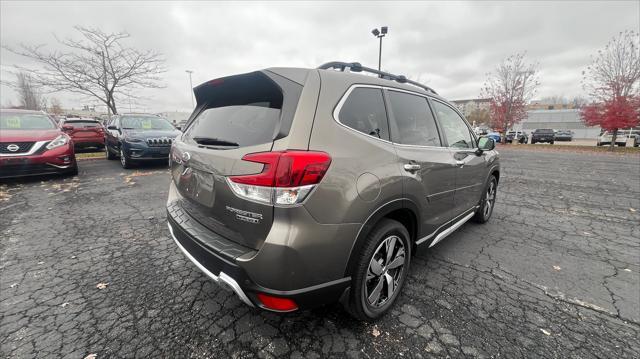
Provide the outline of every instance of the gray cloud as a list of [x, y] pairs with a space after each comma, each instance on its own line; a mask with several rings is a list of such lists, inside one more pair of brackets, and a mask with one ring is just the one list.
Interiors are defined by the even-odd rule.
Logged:
[[[640, 28], [640, 3], [636, 1], [618, 2], [476, 2], [472, 3], [436, 2], [381, 3], [377, 2], [326, 2], [231, 3], [115, 2], [50, 2], [34, 3], [1, 1], [0, 6], [0, 42], [4, 45], [15, 45], [21, 42], [46, 44], [53, 49], [57, 48], [52, 34], [62, 37], [74, 35], [72, 25], [95, 26], [107, 31], [128, 31], [132, 36], [129, 44], [141, 48], [158, 50], [166, 56], [168, 71], [164, 76], [167, 88], [140, 93], [147, 99], [137, 106], [137, 110], [161, 111], [190, 110], [188, 78], [185, 69], [194, 70], [194, 84], [218, 77], [273, 66], [315, 67], [330, 60], [358, 61], [374, 68], [377, 64], [377, 43], [369, 31], [380, 25], [389, 25], [390, 31], [383, 43], [383, 68], [426, 82], [450, 100], [477, 96], [487, 73], [503, 58], [516, 52], [527, 51], [528, 59], [540, 63], [541, 79], [540, 95], [581, 95], [580, 78], [592, 55], [620, 30]], [[12, 64], [30, 65], [28, 61], [1, 49], [0, 62], [3, 78]], [[54, 94], [68, 107], [78, 107], [91, 101], [68, 94]], [[3, 85], [0, 103], [18, 102], [13, 91]], [[126, 100], [119, 106], [128, 108]]]

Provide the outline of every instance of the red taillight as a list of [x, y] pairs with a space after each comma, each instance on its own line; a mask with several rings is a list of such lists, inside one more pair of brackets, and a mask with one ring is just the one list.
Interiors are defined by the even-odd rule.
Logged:
[[331, 162], [331, 158], [327, 153], [312, 151], [283, 151], [279, 152], [266, 152], [247, 154], [241, 160], [265, 164], [260, 174], [233, 176], [229, 178], [232, 182], [257, 186], [278, 187], [295, 187], [315, 184], [319, 183], [328, 169]]
[[266, 309], [269, 309], [277, 311], [287, 312], [296, 310], [298, 307], [296, 303], [292, 300], [288, 298], [284, 298], [278, 297], [273, 296], [262, 293], [258, 293], [257, 296], [260, 301]]

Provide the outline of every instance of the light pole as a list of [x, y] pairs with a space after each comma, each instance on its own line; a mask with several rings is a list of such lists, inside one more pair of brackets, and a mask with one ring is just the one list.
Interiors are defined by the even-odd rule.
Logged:
[[380, 72], [381, 68], [381, 58], [382, 38], [386, 35], [388, 31], [388, 27], [386, 26], [382, 26], [379, 31], [377, 28], [376, 28], [372, 30], [372, 34], [376, 37], [379, 38], [379, 54], [378, 69]]
[[190, 96], [192, 105], [193, 108], [194, 106], [194, 101], [192, 91], [193, 93], [192, 76], [193, 70], [185, 70], [186, 73], [188, 73], [190, 86], [189, 91]]

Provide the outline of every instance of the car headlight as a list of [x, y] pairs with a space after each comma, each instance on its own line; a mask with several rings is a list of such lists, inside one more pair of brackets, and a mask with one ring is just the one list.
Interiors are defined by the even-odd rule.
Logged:
[[138, 138], [125, 138], [125, 140], [126, 142], [135, 143], [143, 142], [143, 140]]
[[46, 146], [46, 148], [50, 150], [67, 144], [69, 142], [69, 138], [67, 134], [62, 134], [57, 137]]

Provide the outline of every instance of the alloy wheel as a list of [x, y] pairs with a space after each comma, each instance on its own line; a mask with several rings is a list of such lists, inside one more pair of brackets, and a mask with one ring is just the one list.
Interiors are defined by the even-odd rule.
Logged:
[[120, 161], [123, 167], [125, 167], [127, 166], [126, 159], [124, 153], [122, 149], [120, 149]]
[[486, 192], [485, 197], [485, 201], [483, 210], [483, 214], [485, 218], [488, 218], [491, 213], [493, 205], [494, 205], [496, 196], [496, 185], [495, 181], [492, 180], [489, 185]]
[[365, 283], [365, 292], [368, 304], [375, 308], [379, 308], [389, 301], [397, 290], [400, 278], [404, 269], [405, 259], [405, 250], [403, 241], [396, 235], [392, 235], [383, 240], [376, 249], [370, 261], [367, 272]]

